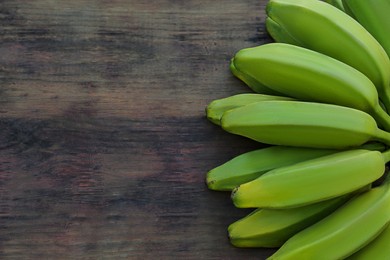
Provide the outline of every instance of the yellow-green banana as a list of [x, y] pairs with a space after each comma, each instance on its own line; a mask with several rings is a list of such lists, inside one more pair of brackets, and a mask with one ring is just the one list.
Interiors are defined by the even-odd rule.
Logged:
[[353, 149], [332, 154], [288, 166], [275, 169], [268, 172], [254, 180], [243, 184], [239, 186], [232, 191], [232, 199], [235, 206], [241, 208], [285, 208], [302, 206], [336, 197], [349, 193], [373, 182], [381, 177], [385, 171], [385, 165], [390, 159], [390, 151], [382, 152], [359, 149]]
[[390, 117], [379, 104], [378, 93], [374, 85], [364, 74], [340, 61], [320, 53], [301, 47], [289, 44], [279, 43], [270, 43], [259, 46], [240, 50], [232, 59], [235, 69], [257, 80], [269, 88], [289, 96], [300, 100], [335, 104], [355, 108], [366, 112], [373, 116], [377, 121], [381, 125], [386, 129], [390, 129]]
[[[271, 146], [242, 154], [211, 170], [207, 173], [206, 180], [209, 189], [220, 191], [230, 191], [240, 185], [253, 180], [259, 177], [263, 174], [271, 170], [311, 159], [316, 158], [337, 152], [339, 150], [307, 148], [299, 147], [276, 146]], [[370, 150], [383, 151], [385, 150], [385, 146], [380, 143], [366, 143], [359, 148]]]
[[390, 257], [390, 248], [389, 244], [390, 240], [390, 225], [387, 225], [387, 226], [384, 231], [381, 232], [380, 235], [367, 245], [351, 256], [346, 259], [348, 260], [388, 260]]
[[330, 154], [335, 152], [335, 150], [329, 149], [320, 149], [296, 147], [278, 146], [269, 147], [260, 149], [242, 154], [213, 169], [207, 173], [206, 181], [209, 189], [224, 191], [229, 191], [242, 184], [253, 180], [259, 177], [263, 174], [273, 169], [293, 164], [307, 160]]
[[325, 3], [326, 1], [329, 5], [330, 4], [339, 9], [342, 11], [345, 11], [344, 8], [342, 0], [325, 0]]
[[346, 195], [325, 201], [301, 207], [286, 209], [257, 209], [245, 217], [231, 224], [228, 228], [229, 239], [232, 244], [237, 247], [268, 247], [270, 248], [282, 246], [284, 242], [298, 232], [311, 225], [328, 215], [350, 199], [352, 195]]
[[269, 88], [254, 78], [247, 74], [243, 73], [242, 73], [234, 68], [234, 63], [230, 61], [230, 69], [233, 75], [242, 81], [251, 89], [255, 92], [262, 94], [272, 95], [283, 96], [282, 94], [276, 91]]
[[386, 0], [343, 0], [346, 12], [353, 17], [369, 31], [377, 40], [383, 47], [386, 51], [390, 58], [390, 18], [389, 14], [390, 6], [390, 1]]
[[324, 260], [335, 259], [343, 259], [351, 255], [370, 242], [381, 233], [388, 224], [390, 220], [390, 187], [388, 178], [385, 183], [366, 192], [360, 194], [353, 198], [328, 216], [311, 226], [303, 230], [292, 237], [274, 254], [267, 259], [271, 260], [308, 259]]
[[[266, 28], [269, 35], [277, 42], [290, 44], [299, 46], [300, 42], [287, 32], [284, 27], [283, 27], [279, 24], [273, 20], [269, 18], [267, 18], [265, 22], [266, 24]], [[234, 68], [234, 65], [231, 61], [231, 71], [236, 72], [238, 71]]]
[[318, 148], [344, 149], [359, 146], [369, 141], [378, 141], [390, 146], [390, 133], [384, 131], [378, 128], [373, 118], [368, 114], [356, 109], [334, 105], [318, 103], [294, 101], [263, 101], [254, 103], [225, 112], [222, 117], [221, 122], [222, 128], [228, 132], [247, 137], [266, 144]]
[[[298, 45], [324, 54], [334, 58], [353, 67], [367, 76], [373, 82], [377, 89], [380, 97], [388, 109], [390, 109], [390, 91], [389, 87], [390, 81], [390, 61], [384, 49], [374, 37], [360, 24], [354, 19], [344, 12], [339, 10], [333, 6], [318, 0], [270, 0], [267, 5], [267, 20], [271, 20], [280, 26], [284, 30], [274, 30], [275, 26], [270, 23], [269, 32], [272, 37], [277, 41], [283, 41], [283, 38], [293, 38]], [[287, 36], [282, 36], [279, 34], [287, 34]], [[285, 43], [292, 43], [294, 42], [288, 41]]]
[[214, 100], [207, 105], [206, 110], [206, 115], [209, 120], [216, 125], [220, 125], [220, 120], [223, 113], [231, 109], [243, 106], [252, 103], [261, 101], [272, 100], [292, 100], [292, 98], [286, 97], [269, 95], [261, 94], [247, 93], [239, 94], [230, 96], [225, 98]]

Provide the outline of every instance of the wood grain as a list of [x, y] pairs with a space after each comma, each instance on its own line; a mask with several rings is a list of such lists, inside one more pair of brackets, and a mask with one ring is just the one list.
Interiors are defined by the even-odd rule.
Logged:
[[252, 0], [244, 1], [227, 0], [221, 1], [192, 0], [188, 1], [163, 0], [157, 1], [125, 0], [71, 0], [67, 1], [45, 0], [2, 0], [0, 7], [0, 259], [264, 259], [273, 251], [262, 249], [239, 249], [231, 246], [226, 235], [227, 225], [248, 213], [233, 207], [228, 194], [208, 191], [204, 183], [206, 171], [239, 154], [262, 146], [246, 139], [227, 134], [204, 118], [204, 108], [211, 100], [250, 90], [230, 74], [228, 63], [233, 54], [240, 49], [271, 41], [264, 29], [265, 1]]

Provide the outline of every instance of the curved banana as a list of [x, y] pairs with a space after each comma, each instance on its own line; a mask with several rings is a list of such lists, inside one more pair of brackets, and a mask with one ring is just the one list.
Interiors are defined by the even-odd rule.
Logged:
[[[209, 189], [219, 191], [230, 191], [240, 185], [253, 180], [259, 177], [268, 171], [300, 162], [338, 152], [338, 150], [326, 149], [319, 149], [298, 147], [276, 146], [272, 146], [248, 152], [235, 157], [223, 164], [209, 171], [206, 176], [206, 183]], [[381, 151], [385, 151], [385, 146], [380, 143], [366, 143], [359, 148], [370, 150]]]
[[325, 0], [326, 3], [327, 1], [327, 3], [332, 5], [342, 11], [345, 11], [344, 6], [342, 0]]
[[314, 259], [318, 260], [343, 259], [349, 256], [370, 242], [381, 233], [388, 224], [390, 220], [390, 185], [388, 179], [380, 186], [358, 195], [339, 208], [331, 214], [313, 225], [303, 230], [292, 237], [277, 251], [267, 260], [286, 259]]
[[377, 40], [385, 50], [390, 58], [390, 16], [389, 18], [390, 2], [387, 0], [377, 0], [373, 1], [369, 0], [361, 1], [363, 0], [343, 0], [344, 5], [347, 13], [353, 17], [369, 31]]
[[267, 17], [265, 21], [267, 31], [270, 36], [277, 42], [290, 44], [299, 46], [300, 44], [298, 40], [294, 39], [294, 37], [287, 32], [281, 25], [277, 23], [273, 20], [271, 18]]
[[241, 50], [234, 56], [233, 61], [236, 69], [254, 78], [271, 89], [300, 100], [317, 102], [328, 103], [355, 108], [366, 112], [373, 116], [386, 130], [390, 129], [390, 117], [379, 104], [378, 93], [372, 82], [363, 74], [357, 70], [337, 60], [323, 54], [294, 45], [281, 43], [270, 43], [263, 45]]
[[377, 151], [372, 151], [361, 149], [353, 149], [332, 154], [288, 166], [275, 169], [268, 172], [254, 180], [243, 184], [234, 189], [231, 196], [235, 206], [241, 208], [285, 208], [302, 206], [329, 199], [349, 193], [373, 182], [381, 177], [385, 171], [385, 165], [390, 159], [390, 151], [382, 153]]
[[213, 169], [207, 173], [206, 182], [210, 190], [230, 191], [242, 184], [253, 180], [265, 173], [276, 168], [286, 166], [307, 160], [330, 154], [335, 152], [335, 150], [329, 149], [318, 149], [297, 147], [277, 146], [269, 147], [260, 149], [242, 154]]
[[225, 112], [222, 117], [221, 122], [222, 128], [228, 132], [246, 137], [266, 144], [317, 148], [332, 149], [344, 149], [359, 146], [369, 141], [378, 141], [390, 146], [390, 133], [384, 131], [378, 128], [373, 118], [369, 115], [361, 111], [355, 109], [334, 105], [308, 102], [292, 101], [263, 101], [254, 103]]
[[[268, 18], [280, 26], [284, 30], [274, 31], [272, 26], [269, 32], [275, 40], [281, 41], [285, 38], [293, 38], [297, 42], [299, 46], [319, 52], [329, 56], [353, 67], [365, 75], [373, 82], [377, 89], [380, 97], [383, 101], [388, 110], [390, 107], [390, 90], [389, 86], [390, 82], [390, 61], [384, 49], [374, 37], [360, 24], [346, 13], [324, 2], [316, 0], [269, 0], [266, 10]], [[281, 34], [288, 32], [287, 36], [281, 36]], [[383, 9], [382, 13], [388, 11], [388, 9]], [[360, 2], [370, 2], [360, 0]], [[285, 43], [291, 43], [290, 40]]]
[[283, 96], [282, 94], [269, 88], [249, 75], [241, 72], [235, 68], [234, 63], [231, 61], [229, 66], [231, 71], [233, 75], [242, 81], [251, 89], [255, 92], [257, 93], [270, 95]]
[[214, 100], [207, 105], [206, 110], [206, 115], [209, 120], [216, 125], [220, 125], [220, 120], [224, 112], [234, 108], [240, 107], [248, 104], [261, 101], [272, 100], [293, 100], [292, 98], [286, 97], [267, 95], [261, 94], [247, 93], [239, 94], [220, 99]]
[[390, 242], [390, 225], [387, 225], [387, 226], [384, 231], [381, 232], [380, 235], [367, 245], [351, 256], [346, 259], [349, 260], [365, 260], [369, 259], [376, 260], [385, 260], [389, 259], [390, 253], [389, 240]]
[[257, 209], [245, 217], [229, 225], [228, 231], [230, 242], [237, 247], [266, 247], [270, 248], [282, 246], [284, 242], [298, 232], [317, 222], [331, 213], [351, 198], [351, 195], [346, 195], [340, 197], [325, 201], [301, 207], [286, 209]]

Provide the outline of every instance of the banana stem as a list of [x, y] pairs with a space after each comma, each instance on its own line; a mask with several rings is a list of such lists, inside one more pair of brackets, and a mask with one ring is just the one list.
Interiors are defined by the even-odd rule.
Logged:
[[390, 111], [390, 86], [386, 87], [388, 88], [384, 88], [384, 89], [380, 95], [380, 99], [382, 102], [387, 111]]
[[388, 146], [390, 146], [390, 133], [378, 128], [377, 127], [377, 131], [376, 131], [374, 136], [373, 137], [375, 140], [383, 143]]
[[382, 155], [386, 163], [389, 162], [390, 162], [390, 149], [388, 150], [387, 150], [384, 152], [382, 152]]
[[382, 107], [378, 103], [374, 110], [374, 114], [373, 115], [374, 117], [377, 121], [381, 128], [382, 127], [384, 130], [389, 131], [390, 131], [390, 117]]

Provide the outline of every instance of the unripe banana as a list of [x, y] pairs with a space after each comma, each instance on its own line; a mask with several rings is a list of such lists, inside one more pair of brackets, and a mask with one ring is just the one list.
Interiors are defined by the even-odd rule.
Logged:
[[[360, 24], [346, 13], [326, 3], [316, 0], [269, 0], [266, 11], [269, 19], [285, 30], [276, 31], [272, 29], [276, 26], [271, 26], [269, 32], [274, 39], [278, 41], [283, 40], [283, 38], [293, 38], [297, 42], [299, 46], [319, 52], [334, 58], [353, 67], [364, 74], [373, 82], [385, 104], [389, 106], [390, 94], [389, 88], [390, 80], [390, 61], [384, 49], [374, 37]], [[288, 36], [282, 36], [278, 34], [288, 32]], [[291, 43], [290, 40], [285, 43]]]
[[380, 186], [358, 195], [339, 208], [331, 214], [313, 225], [301, 231], [288, 240], [275, 254], [268, 258], [268, 260], [316, 259], [317, 260], [344, 259], [366, 245], [381, 233], [388, 224], [390, 220], [390, 190], [389, 179]]
[[231, 60], [230, 65], [230, 69], [233, 75], [235, 76], [242, 81], [250, 88], [255, 92], [262, 94], [273, 95], [279, 96], [283, 96], [282, 94], [269, 88], [249, 75], [241, 72], [235, 69], [234, 64]]
[[325, 0], [325, 3], [326, 1], [329, 5], [330, 4], [339, 9], [342, 11], [345, 11], [344, 8], [342, 0]]
[[228, 228], [229, 239], [232, 244], [237, 247], [266, 247], [270, 248], [282, 246], [284, 242], [298, 232], [317, 222], [335, 210], [351, 198], [351, 195], [346, 195], [325, 201], [301, 207], [286, 209], [257, 209], [245, 217], [231, 224]]
[[[277, 42], [281, 43], [285, 43], [299, 46], [300, 42], [287, 32], [284, 27], [283, 27], [279, 24], [270, 18], [268, 16], [265, 21], [267, 31], [272, 38]], [[238, 71], [236, 70], [235, 70], [233, 62], [231, 62], [231, 71], [236, 72]]]
[[302, 206], [329, 199], [349, 193], [373, 182], [381, 177], [385, 171], [385, 165], [390, 159], [390, 151], [383, 153], [361, 149], [355, 149], [340, 152], [309, 160], [289, 166], [278, 168], [268, 172], [254, 180], [243, 184], [234, 189], [232, 193], [232, 199], [235, 206], [241, 208], [285, 208]]
[[376, 39], [382, 46], [390, 58], [390, 19], [389, 15], [390, 5], [390, 1], [386, 0], [343, 0], [346, 12], [353, 17], [369, 31]]
[[346, 259], [348, 260], [388, 260], [390, 256], [390, 248], [389, 244], [390, 240], [390, 225], [387, 225], [387, 226], [384, 231], [383, 231], [371, 242], [367, 245], [351, 256]]
[[332, 149], [344, 149], [359, 146], [369, 141], [378, 141], [390, 146], [390, 133], [384, 131], [378, 128], [373, 118], [369, 115], [361, 111], [355, 109], [334, 105], [308, 102], [292, 101], [262, 101], [227, 111], [223, 115], [221, 121], [222, 128], [228, 132], [247, 137], [264, 144]]
[[273, 169], [293, 164], [307, 160], [330, 154], [335, 152], [335, 150], [329, 149], [320, 149], [296, 147], [278, 146], [274, 146], [260, 149], [242, 154], [223, 164], [213, 169], [207, 173], [206, 181], [209, 189], [224, 191], [230, 191], [242, 184], [253, 180], [259, 177], [263, 174]]
[[[259, 177], [263, 174], [271, 170], [315, 158], [338, 152], [338, 150], [326, 149], [319, 149], [298, 147], [276, 146], [271, 146], [242, 154], [211, 170], [207, 173], [206, 182], [209, 189], [221, 191], [230, 191], [240, 185], [253, 180]], [[385, 146], [380, 143], [366, 143], [359, 148], [370, 150], [385, 151]]]
[[228, 111], [228, 110], [236, 108], [256, 102], [270, 100], [294, 100], [288, 97], [276, 96], [260, 94], [248, 93], [244, 94], [239, 94], [220, 99], [214, 100], [207, 105], [206, 110], [206, 115], [209, 120], [216, 125], [220, 125], [220, 120], [224, 112]]
[[[277, 42], [286, 43], [295, 45], [300, 46], [302, 43], [297, 39], [295, 39], [293, 35], [289, 34], [285, 27], [278, 23], [269, 17], [267, 17], [266, 20], [266, 27], [267, 31], [272, 38]], [[344, 11], [341, 0], [329, 0], [325, 1], [332, 5], [343, 11]], [[236, 70], [231, 70], [234, 71]]]
[[242, 73], [254, 78], [269, 88], [288, 96], [304, 101], [309, 101], [327, 103], [350, 107], [364, 111], [371, 115], [386, 129], [390, 129], [390, 117], [379, 104], [378, 93], [374, 85], [364, 74], [340, 61], [320, 53], [294, 45], [281, 43], [270, 43], [259, 46], [240, 50], [233, 58], [234, 68]]

